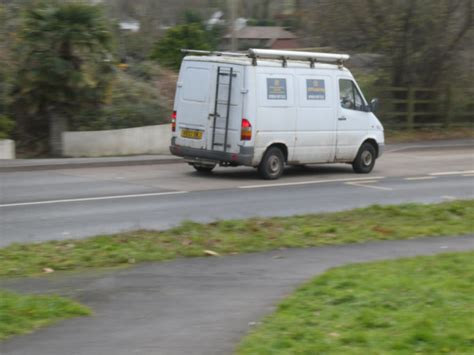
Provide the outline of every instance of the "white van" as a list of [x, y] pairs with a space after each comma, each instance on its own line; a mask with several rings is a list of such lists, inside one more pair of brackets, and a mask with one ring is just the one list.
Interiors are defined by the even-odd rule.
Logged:
[[227, 166], [245, 165], [257, 168], [261, 176], [266, 179], [276, 179], [281, 176], [285, 165], [300, 165], [318, 163], [351, 163], [356, 173], [368, 173], [372, 171], [376, 159], [382, 155], [384, 144], [384, 134], [382, 125], [373, 112], [377, 101], [368, 104], [350, 71], [343, 67], [343, 61], [348, 60], [349, 55], [255, 49], [251, 49], [248, 54], [189, 51], [182, 63], [177, 86], [172, 123], [173, 134], [170, 149], [172, 154], [183, 157], [199, 172], [210, 172], [216, 165]]

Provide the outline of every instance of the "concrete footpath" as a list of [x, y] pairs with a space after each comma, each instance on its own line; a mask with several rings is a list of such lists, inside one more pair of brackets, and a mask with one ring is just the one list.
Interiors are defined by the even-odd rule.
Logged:
[[[183, 162], [182, 158], [170, 155], [135, 155], [133, 156], [101, 157], [95, 158], [60, 158], [38, 159], [14, 159], [12, 160], [0, 159], [0, 172], [12, 172], [42, 170], [73, 169], [78, 168], [109, 167], [118, 166], [149, 165], [160, 164], [179, 163]], [[425, 141], [408, 143], [390, 144], [385, 147], [386, 152], [395, 151], [434, 149], [455, 149], [465, 147], [474, 147], [474, 139], [458, 139], [456, 140], [447, 140]]]
[[0, 280], [0, 287], [31, 293], [56, 293], [71, 296], [90, 306], [94, 311], [94, 316], [68, 320], [26, 336], [17, 337], [0, 344], [0, 355], [122, 355], [139, 354], [194, 355], [231, 354], [240, 340], [254, 324], [270, 313], [278, 302], [300, 284], [332, 267], [348, 264], [421, 255], [474, 250], [474, 236], [452, 238], [438, 237], [399, 241], [376, 242], [357, 245], [331, 246], [318, 248], [281, 250], [263, 253], [222, 257], [183, 259], [165, 263], [145, 264], [123, 270], [61, 274], [29, 279]]
[[104, 167], [122, 166], [143, 165], [165, 164], [172, 163], [182, 162], [181, 158], [170, 155], [139, 155], [137, 156], [109, 157], [87, 158], [66, 158], [32, 159], [24, 159], [0, 160], [0, 172], [13, 172], [24, 171], [45, 170], [68, 169], [81, 168]]

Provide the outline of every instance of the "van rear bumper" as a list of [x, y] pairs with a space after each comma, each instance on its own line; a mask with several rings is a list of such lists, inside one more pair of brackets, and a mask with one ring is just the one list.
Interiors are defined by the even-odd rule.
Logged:
[[213, 163], [217, 164], [226, 163], [233, 165], [243, 165], [252, 166], [254, 151], [253, 147], [240, 147], [240, 153], [233, 153], [209, 150], [205, 149], [199, 149], [176, 145], [173, 137], [171, 144], [170, 151], [173, 155], [182, 157], [191, 162]]

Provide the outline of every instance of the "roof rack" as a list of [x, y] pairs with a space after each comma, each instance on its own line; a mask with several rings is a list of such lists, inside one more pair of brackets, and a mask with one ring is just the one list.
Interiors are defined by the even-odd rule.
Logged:
[[255, 49], [249, 49], [249, 54], [248, 55], [252, 60], [253, 65], [257, 65], [257, 59], [281, 59], [283, 62], [283, 67], [287, 67], [287, 60], [308, 60], [312, 69], [316, 62], [332, 63], [336, 63], [341, 67], [345, 61], [349, 60], [350, 56], [347, 54], [332, 54], [328, 53], [308, 52], [281, 50]]
[[231, 52], [209, 51], [203, 50], [181, 49], [181, 52], [185, 54], [213, 55], [220, 56], [243, 57], [252, 58], [252, 63], [255, 67], [257, 64], [257, 59], [278, 59], [282, 60], [282, 66], [286, 68], [288, 60], [295, 60], [310, 61], [310, 68], [314, 68], [314, 64], [318, 62], [325, 63], [337, 63], [341, 68], [344, 62], [350, 59], [349, 54], [337, 54], [299, 51], [281, 50], [257, 49], [249, 49], [248, 53], [236, 52]]
[[248, 53], [228, 52], [212, 51], [202, 50], [182, 49], [181, 48], [181, 52], [185, 54], [195, 54], [208, 55], [225, 56], [244, 57], [248, 57]]

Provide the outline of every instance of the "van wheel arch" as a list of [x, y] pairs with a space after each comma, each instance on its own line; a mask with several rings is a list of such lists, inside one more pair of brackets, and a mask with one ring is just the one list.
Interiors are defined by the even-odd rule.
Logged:
[[287, 147], [283, 144], [276, 143], [269, 146], [266, 150], [258, 167], [259, 174], [263, 179], [270, 180], [278, 179], [282, 175], [285, 164], [288, 156]]
[[359, 146], [361, 147], [365, 144], [367, 143], [372, 145], [375, 150], [376, 154], [376, 158], [378, 158], [379, 154], [379, 146], [375, 139], [371, 138], [367, 139]]
[[362, 143], [359, 149], [356, 157], [352, 163], [353, 171], [360, 174], [367, 174], [371, 172], [375, 164], [378, 154], [378, 147], [376, 143], [374, 144], [371, 140], [367, 140]]
[[281, 150], [283, 154], [285, 162], [285, 164], [288, 160], [288, 150], [287, 146], [283, 143], [273, 143], [269, 146], [268, 146], [264, 153], [264, 155], [272, 148], [277, 148]]

